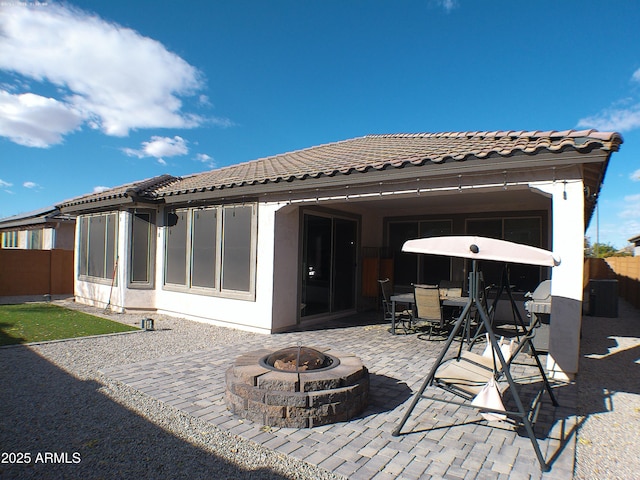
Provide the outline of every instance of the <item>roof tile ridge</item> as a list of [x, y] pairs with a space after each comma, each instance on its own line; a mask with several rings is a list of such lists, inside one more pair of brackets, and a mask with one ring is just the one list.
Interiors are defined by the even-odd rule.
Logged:
[[166, 186], [176, 182], [180, 180], [180, 177], [176, 177], [169, 174], [163, 174], [158, 176], [149, 178], [138, 182], [134, 182], [134, 184], [131, 188], [127, 189], [127, 193], [130, 190], [138, 194], [142, 193], [146, 193], [155, 194], [155, 191]]

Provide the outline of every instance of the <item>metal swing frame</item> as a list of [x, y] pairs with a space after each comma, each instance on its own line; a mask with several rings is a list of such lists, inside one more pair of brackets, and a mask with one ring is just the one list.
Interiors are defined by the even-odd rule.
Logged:
[[[472, 258], [472, 270], [469, 274], [469, 300], [454, 325], [444, 345], [431, 370], [418, 391], [414, 394], [411, 404], [397, 427], [392, 434], [397, 437], [422, 398], [473, 408], [478, 408], [483, 412], [495, 413], [518, 418], [524, 427], [533, 447], [542, 471], [549, 471], [550, 467], [545, 460], [535, 436], [533, 428], [543, 393], [547, 391], [554, 406], [558, 404], [532, 341], [536, 324], [531, 324], [528, 329], [518, 314], [521, 325], [524, 329], [524, 334], [517, 349], [508, 360], [504, 357], [494, 331], [491, 320], [481, 297], [481, 279], [477, 263], [478, 259], [483, 259], [478, 244], [486, 243], [490, 245], [502, 243], [516, 245], [508, 242], [478, 237], [440, 237], [444, 242], [440, 245], [449, 244], [446, 252], [438, 251], [436, 239], [422, 239], [407, 242], [402, 250], [418, 253], [430, 253], [428, 240], [434, 240], [436, 248], [433, 253]], [[525, 408], [510, 370], [511, 362], [526, 344], [529, 348], [545, 385], [533, 401], [529, 410]], [[490, 377], [505, 377], [517, 409], [512, 411], [496, 410], [484, 407], [478, 407], [470, 404], [482, 384], [487, 382]], [[462, 345], [469, 332], [472, 310], [474, 306], [481, 319], [478, 331], [485, 329], [493, 351], [493, 369], [489, 369], [473, 360], [473, 356], [480, 358], [477, 354], [467, 353], [467, 359], [462, 352]], [[468, 369], [468, 376], [465, 380], [472, 382], [477, 379], [477, 384], [472, 386], [466, 381], [443, 381], [436, 376], [440, 367], [454, 361], [466, 366], [454, 365], [458, 374]], [[464, 402], [428, 396], [424, 394], [428, 386], [435, 386], [464, 399]], [[457, 356], [453, 359], [443, 360], [458, 335], [460, 335], [460, 348]], [[517, 263], [527, 263], [551, 266], [557, 265], [559, 261], [554, 258], [551, 262], [536, 259]], [[515, 304], [507, 283], [512, 309]], [[424, 241], [419, 247], [410, 243]], [[521, 246], [531, 250], [535, 247]], [[495, 260], [501, 259], [485, 257], [486, 259]], [[466, 244], [466, 249], [458, 248]]]

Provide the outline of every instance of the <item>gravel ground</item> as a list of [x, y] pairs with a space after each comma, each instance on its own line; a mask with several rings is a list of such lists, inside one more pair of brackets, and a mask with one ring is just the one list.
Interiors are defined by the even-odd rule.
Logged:
[[[102, 368], [210, 348], [214, 344], [236, 344], [254, 336], [250, 333], [167, 317], [153, 315], [157, 332], [136, 332], [111, 336], [107, 336], [0, 349], [0, 450], [4, 458], [0, 458], [0, 479], [67, 479], [72, 478], [95, 479], [151, 478], [158, 479], [331, 479], [342, 478], [322, 469], [274, 452], [221, 430], [124, 385], [109, 380], [97, 371]], [[139, 326], [142, 314], [102, 315], [129, 324]], [[101, 314], [101, 310], [64, 303], [93, 314]], [[26, 463], [10, 464], [19, 460]]]
[[619, 318], [600, 318], [584, 316], [583, 321], [581, 356], [577, 382], [579, 395], [578, 414], [582, 420], [577, 439], [575, 479], [592, 480], [614, 479], [627, 480], [640, 479], [640, 312], [624, 301], [619, 301]]

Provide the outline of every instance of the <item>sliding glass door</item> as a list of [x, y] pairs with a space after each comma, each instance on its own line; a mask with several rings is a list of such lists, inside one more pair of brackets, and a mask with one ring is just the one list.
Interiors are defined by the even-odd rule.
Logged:
[[320, 215], [305, 213], [303, 221], [302, 301], [301, 317], [306, 317], [337, 312], [355, 308], [356, 271], [357, 265], [357, 221], [328, 215]]

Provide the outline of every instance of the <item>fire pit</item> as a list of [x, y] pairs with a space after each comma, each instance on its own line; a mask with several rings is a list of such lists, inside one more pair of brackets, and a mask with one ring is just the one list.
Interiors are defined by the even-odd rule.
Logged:
[[299, 346], [281, 349], [267, 356], [263, 357], [260, 361], [261, 365], [274, 370], [292, 372], [300, 372], [310, 370], [319, 370], [333, 368], [338, 366], [340, 362], [337, 358], [333, 357], [327, 353], [325, 354], [313, 348]]
[[269, 426], [304, 428], [349, 420], [363, 411], [368, 402], [369, 374], [361, 360], [352, 354], [338, 352], [328, 348], [314, 348], [298, 346], [275, 351], [263, 349], [240, 356], [227, 371], [225, 400], [229, 410], [241, 417]]

